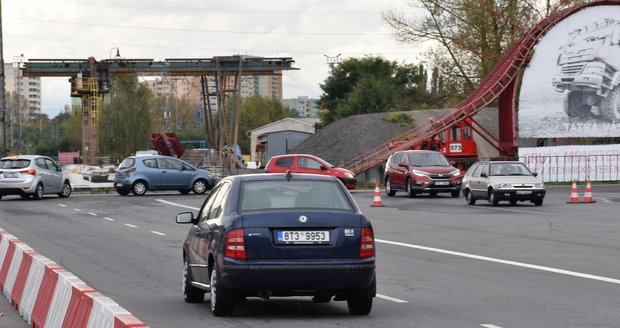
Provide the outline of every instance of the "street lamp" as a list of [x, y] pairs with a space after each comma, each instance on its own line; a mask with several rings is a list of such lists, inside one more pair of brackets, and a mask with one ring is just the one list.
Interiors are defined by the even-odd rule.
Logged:
[[[110, 113], [109, 111], [110, 123], [110, 149], [115, 149], [114, 127], [113, 114], [113, 98], [114, 88], [112, 84], [112, 79], [109, 75], [108, 77], [109, 81], [110, 97], [109, 105]], [[120, 59], [121, 59], [119, 47], [114, 47], [110, 49], [109, 56], [110, 61], [112, 58], [112, 51], [116, 49], [116, 55], [114, 58], [115, 60]]]
[[116, 50], [116, 54], [114, 58], [115, 59], [121, 59], [120, 51], [119, 47], [114, 47], [110, 49], [109, 55], [109, 59], [112, 59], [112, 51], [115, 50]]

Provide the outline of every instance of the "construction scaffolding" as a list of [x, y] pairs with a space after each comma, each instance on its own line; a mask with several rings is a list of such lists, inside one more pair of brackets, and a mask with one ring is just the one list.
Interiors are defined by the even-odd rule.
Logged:
[[[205, 135], [210, 145], [217, 145], [220, 153], [233, 165], [235, 161], [232, 150], [238, 141], [241, 93], [241, 76], [247, 76], [280, 74], [284, 70], [297, 70], [293, 67], [294, 61], [291, 57], [261, 57], [236, 55], [199, 59], [166, 59], [162, 62], [151, 59], [126, 59], [116, 58], [98, 61], [93, 56], [86, 60], [72, 59], [31, 59], [23, 64], [22, 70], [23, 76], [40, 77], [56, 77], [69, 76], [72, 83], [71, 96], [81, 98], [82, 102], [83, 130], [82, 151], [85, 163], [96, 164], [98, 153], [98, 112], [99, 97], [110, 91], [111, 78], [119, 76], [200, 76], [203, 84], [203, 99], [208, 99], [210, 93], [206, 85], [208, 76], [214, 77], [216, 84], [216, 92], [219, 115], [217, 133], [213, 130], [213, 122], [207, 122]], [[211, 120], [210, 109], [204, 108], [208, 112], [204, 119]]]

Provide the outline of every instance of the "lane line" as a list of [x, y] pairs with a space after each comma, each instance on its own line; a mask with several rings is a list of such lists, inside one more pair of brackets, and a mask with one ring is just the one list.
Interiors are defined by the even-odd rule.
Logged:
[[408, 301], [403, 300], [396, 298], [381, 294], [377, 293], [376, 296], [376, 297], [384, 299], [390, 301], [398, 303], [408, 303]]
[[108, 217], [103, 217], [103, 219], [108, 221], [113, 222], [116, 220]]
[[180, 204], [171, 202], [161, 199], [154, 199], [157, 201], [161, 203], [170, 205], [179, 207], [186, 208], [194, 210], [200, 210], [200, 208], [198, 208], [190, 206]]
[[57, 204], [61, 207], [66, 208], [67, 206], [68, 205], [62, 204]]
[[481, 324], [480, 326], [488, 328], [502, 328], [502, 327], [491, 324]]
[[81, 212], [79, 211], [83, 211], [82, 210], [78, 208], [74, 208], [74, 211]]
[[92, 216], [98, 216], [98, 214], [92, 212], [88, 212], [90, 213], [86, 213]]
[[137, 226], [130, 224], [123, 224], [126, 226], [133, 228], [137, 228]]
[[167, 234], [159, 232], [155, 231], [151, 231], [151, 233], [162, 236], [164, 236]]
[[452, 251], [441, 249], [423, 246], [404, 243], [385, 240], [377, 239], [374, 241], [381, 243], [423, 250], [440, 253], [474, 259], [491, 262], [521, 267], [571, 276], [605, 282], [616, 284], [620, 284], [620, 279], [616, 279], [612, 278], [594, 275], [571, 271], [549, 267], [536, 265], [520, 262], [511, 261], [488, 257], [465, 253]]

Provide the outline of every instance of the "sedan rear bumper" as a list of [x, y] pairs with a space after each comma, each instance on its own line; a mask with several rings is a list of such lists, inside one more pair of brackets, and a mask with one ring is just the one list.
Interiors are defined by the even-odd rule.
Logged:
[[[281, 264], [269, 264], [265, 263], [249, 265], [227, 265], [222, 267], [220, 282], [223, 288], [230, 292], [243, 296], [254, 295], [259, 292], [268, 291], [274, 296], [302, 296], [322, 294], [339, 294], [366, 290], [370, 292], [375, 276], [375, 265], [373, 261], [368, 263], [356, 264], [303, 264], [299, 265]], [[372, 292], [374, 297], [374, 289]]]

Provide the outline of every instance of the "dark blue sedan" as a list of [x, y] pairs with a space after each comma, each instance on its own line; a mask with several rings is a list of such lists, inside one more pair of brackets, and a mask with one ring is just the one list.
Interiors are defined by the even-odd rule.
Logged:
[[183, 292], [186, 303], [203, 302], [205, 292], [210, 294], [210, 307], [215, 316], [232, 315], [236, 301], [249, 297], [260, 297], [266, 299], [272, 296], [311, 296], [315, 302], [347, 301], [349, 312], [355, 315], [367, 315], [371, 310], [376, 291], [374, 234], [370, 222], [360, 211], [349, 192], [338, 179], [330, 176], [291, 174], [232, 175], [219, 182], [205, 201], [196, 217], [190, 212], [177, 214], [176, 223], [192, 224], [183, 247]]

